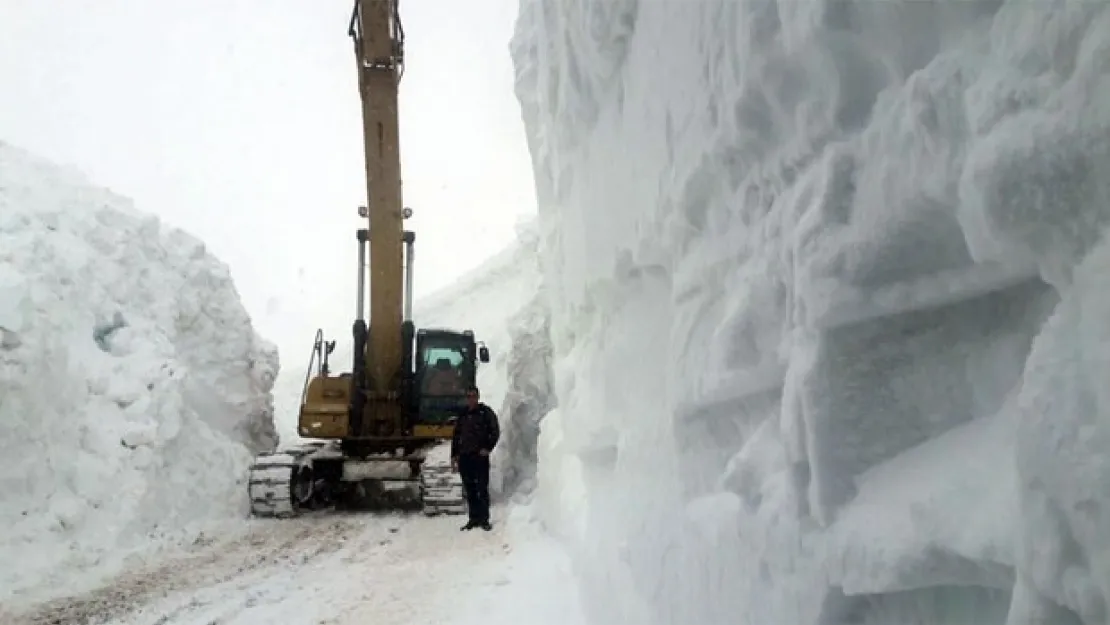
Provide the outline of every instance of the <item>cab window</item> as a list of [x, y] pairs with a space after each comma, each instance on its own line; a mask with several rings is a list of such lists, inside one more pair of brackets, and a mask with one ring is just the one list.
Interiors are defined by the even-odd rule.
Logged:
[[451, 346], [426, 346], [423, 351], [422, 363], [423, 367], [422, 391], [430, 395], [458, 395], [465, 392], [465, 386], [462, 366], [465, 360], [464, 355], [459, 347]]
[[451, 367], [458, 369], [464, 359], [461, 351], [457, 348], [441, 346], [425, 348], [423, 363], [425, 367], [434, 368], [438, 362], [444, 359], [448, 360]]

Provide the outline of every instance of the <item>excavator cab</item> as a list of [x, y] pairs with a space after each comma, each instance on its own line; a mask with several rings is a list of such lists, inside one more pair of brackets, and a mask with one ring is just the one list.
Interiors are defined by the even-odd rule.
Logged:
[[468, 330], [460, 332], [446, 329], [420, 329], [416, 337], [415, 355], [416, 401], [416, 427], [449, 425], [451, 417], [464, 401], [467, 388], [476, 384], [477, 362], [489, 363], [489, 353], [486, 346], [476, 342], [473, 332]]

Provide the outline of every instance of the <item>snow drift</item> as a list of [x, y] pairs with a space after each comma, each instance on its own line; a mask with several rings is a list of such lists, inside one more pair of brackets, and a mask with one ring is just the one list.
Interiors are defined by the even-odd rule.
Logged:
[[278, 369], [277, 351], [254, 332], [225, 266], [210, 255], [199, 241], [131, 208], [129, 201], [89, 184], [79, 176], [0, 142], [0, 454], [8, 467], [0, 481], [0, 523], [6, 528], [0, 546], [0, 604], [12, 605], [28, 588], [40, 593], [76, 591], [78, 570], [90, 568], [107, 575], [131, 551], [176, 538], [187, 538], [209, 521], [246, 515], [244, 478], [252, 453], [275, 445], [271, 388]]
[[540, 500], [575, 546], [586, 607], [597, 623], [1103, 623], [1110, 594], [1105, 528], [1110, 519], [1105, 445], [1110, 432], [1106, 276], [1110, 270], [1110, 9], [1106, 3], [865, 1], [522, 2], [511, 53], [537, 181], [557, 409], [545, 418], [540, 448]]

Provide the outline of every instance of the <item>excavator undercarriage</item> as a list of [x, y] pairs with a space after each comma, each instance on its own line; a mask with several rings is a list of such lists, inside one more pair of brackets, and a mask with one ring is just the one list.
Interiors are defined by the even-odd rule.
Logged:
[[336, 443], [313, 441], [260, 455], [251, 468], [250, 485], [251, 509], [254, 516], [284, 518], [296, 516], [302, 512], [335, 507], [358, 509], [419, 510], [429, 516], [441, 514], [465, 514], [466, 504], [459, 475], [452, 472], [445, 444], [426, 447], [406, 458], [398, 459], [382, 456], [360, 460], [347, 457]]
[[[348, 33], [354, 44], [362, 111], [368, 205], [359, 209], [359, 215], [368, 220], [368, 227], [358, 229], [357, 297], [352, 334], [352, 364], [351, 371], [332, 376], [328, 362], [336, 342], [326, 342], [318, 330], [300, 403], [297, 434], [307, 440], [257, 457], [250, 470], [248, 487], [252, 514], [265, 517], [292, 517], [304, 511], [336, 506], [377, 509], [419, 509], [428, 514], [460, 514], [466, 511], [461, 480], [451, 469], [449, 454], [456, 409], [462, 406], [468, 388], [475, 385], [478, 364], [490, 361], [488, 351], [469, 330], [416, 329], [412, 318], [413, 263], [415, 234], [402, 226], [413, 212], [402, 204], [399, 146], [398, 87], [404, 65], [404, 37], [397, 0], [355, 0]], [[371, 272], [367, 299], [367, 271]]]
[[[489, 362], [488, 348], [475, 341], [471, 332], [424, 328], [416, 335], [416, 351], [421, 357], [415, 365], [413, 378], [419, 391], [410, 395], [414, 403], [407, 412], [416, 417], [415, 423], [398, 435], [347, 437], [341, 422], [350, 411], [348, 401], [353, 378], [349, 372], [331, 377], [327, 358], [336, 343], [324, 341], [322, 332], [318, 330], [301, 401], [299, 432], [302, 436], [316, 436], [333, 440], [310, 440], [258, 455], [250, 469], [249, 492], [253, 516], [288, 518], [303, 512], [334, 507], [369, 510], [420, 510], [427, 515], [466, 513], [466, 504], [460, 477], [452, 470], [449, 456], [453, 409], [461, 404], [476, 375], [477, 362]], [[446, 366], [457, 361], [458, 367]]]

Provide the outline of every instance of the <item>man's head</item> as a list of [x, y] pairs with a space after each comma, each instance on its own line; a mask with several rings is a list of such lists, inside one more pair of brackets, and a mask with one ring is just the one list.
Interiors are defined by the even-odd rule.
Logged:
[[466, 392], [466, 400], [468, 407], [472, 409], [477, 407], [480, 397], [480, 392], [476, 386], [470, 386]]

